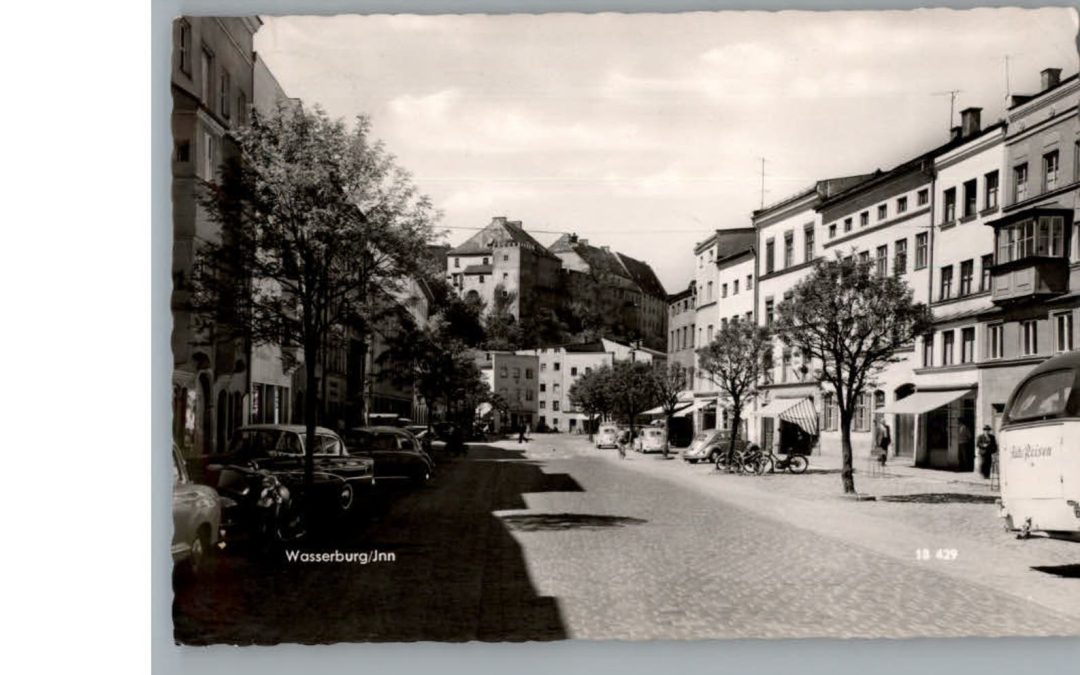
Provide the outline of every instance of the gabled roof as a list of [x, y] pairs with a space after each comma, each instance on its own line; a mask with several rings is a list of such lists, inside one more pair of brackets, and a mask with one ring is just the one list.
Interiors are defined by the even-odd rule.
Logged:
[[667, 294], [662, 284], [651, 267], [646, 263], [621, 253], [617, 253], [618, 258], [634, 280], [645, 293], [660, 298], [666, 298]]
[[584, 239], [579, 239], [576, 235], [568, 234], [563, 234], [552, 244], [547, 249], [554, 254], [565, 253], [574, 253], [581, 257], [594, 275], [615, 275], [633, 282], [633, 278], [620, 261], [618, 256], [605, 247], [599, 247], [591, 245]]
[[490, 224], [461, 244], [449, 251], [448, 255], [475, 255], [489, 253], [496, 247], [505, 246], [517, 246], [531, 250], [539, 255], [547, 257], [555, 257], [542, 245], [523, 228], [520, 221], [509, 221], [503, 216], [493, 218]]

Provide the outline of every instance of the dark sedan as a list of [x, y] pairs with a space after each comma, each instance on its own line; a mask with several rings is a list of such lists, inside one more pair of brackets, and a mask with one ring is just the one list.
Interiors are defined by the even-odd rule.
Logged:
[[420, 441], [409, 431], [400, 427], [378, 426], [354, 428], [345, 432], [346, 442], [349, 452], [354, 455], [370, 457], [375, 461], [376, 480], [391, 479], [404, 479], [421, 485], [431, 479], [434, 469], [434, 463], [431, 458], [423, 449]]
[[[202, 482], [215, 486], [220, 467], [234, 465], [256, 470], [264, 469], [278, 476], [279, 480], [295, 491], [301, 488], [303, 481], [306, 439], [306, 427], [299, 425], [258, 424], [237, 429], [227, 453], [202, 458]], [[354, 457], [348, 453], [341, 438], [331, 430], [317, 426], [314, 453], [314, 479], [311, 506], [330, 506], [345, 513], [351, 509], [358, 492], [370, 489], [375, 479], [374, 461], [368, 457]]]

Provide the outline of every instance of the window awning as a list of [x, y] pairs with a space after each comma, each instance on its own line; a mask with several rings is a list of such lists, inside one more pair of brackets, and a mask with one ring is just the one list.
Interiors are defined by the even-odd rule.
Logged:
[[[644, 416], [657, 415], [661, 415], [665, 413], [663, 406], [657, 406], [640, 414]], [[676, 414], [683, 410], [692, 406], [692, 402], [679, 402], [674, 409], [675, 414]]]
[[774, 399], [753, 414], [761, 416], [775, 416], [782, 420], [796, 424], [806, 432], [814, 435], [818, 435], [817, 411], [811, 397], [801, 397], [799, 398], [778, 398]]
[[675, 417], [686, 417], [692, 415], [695, 411], [711, 408], [715, 408], [716, 402], [710, 399], [700, 399], [692, 405], [675, 414]]
[[921, 414], [937, 409], [969, 394], [974, 390], [971, 388], [940, 391], [919, 391], [899, 401], [888, 404], [875, 412], [894, 414]]

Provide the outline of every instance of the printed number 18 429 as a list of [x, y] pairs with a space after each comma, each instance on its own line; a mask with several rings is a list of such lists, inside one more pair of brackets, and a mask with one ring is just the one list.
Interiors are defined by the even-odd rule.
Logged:
[[958, 555], [957, 549], [947, 548], [940, 548], [933, 550], [926, 548], [919, 548], [915, 550], [916, 560], [921, 561], [937, 560], [942, 561], [952, 561], [957, 559]]

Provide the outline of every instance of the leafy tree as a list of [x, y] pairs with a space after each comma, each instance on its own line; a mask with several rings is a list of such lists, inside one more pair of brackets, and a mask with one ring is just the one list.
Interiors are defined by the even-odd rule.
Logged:
[[653, 374], [656, 397], [665, 415], [665, 429], [671, 430], [671, 420], [677, 409], [680, 401], [679, 396], [687, 387], [687, 371], [681, 364], [674, 362], [670, 364], [654, 363]]
[[632, 437], [634, 432], [636, 417], [646, 410], [658, 404], [653, 367], [650, 363], [638, 361], [617, 361], [613, 366], [609, 377], [605, 378], [606, 391], [611, 400], [612, 409], [628, 421]]
[[604, 365], [581, 376], [572, 385], [568, 393], [571, 405], [584, 411], [589, 419], [590, 441], [593, 433], [593, 418], [598, 415], [603, 416], [608, 415], [614, 411], [614, 400], [611, 394], [611, 387], [609, 383], [612, 376], [612, 370], [610, 366]]
[[513, 312], [513, 308], [517, 295], [515, 291], [509, 291], [500, 283], [495, 287], [493, 302], [488, 312], [484, 317], [485, 347], [490, 350], [497, 351], [510, 351], [522, 348], [522, 341], [521, 328]]
[[727, 323], [714, 337], [712, 342], [697, 350], [700, 369], [709, 375], [718, 387], [721, 400], [729, 405], [732, 413], [732, 432], [729, 439], [728, 457], [733, 453], [742, 423], [742, 413], [752, 393], [772, 348], [770, 330], [745, 321]]
[[196, 296], [212, 321], [227, 316], [254, 343], [300, 346], [305, 369], [304, 416], [307, 428], [305, 482], [312, 481], [314, 440], [319, 406], [318, 365], [333, 331], [347, 328], [367, 343], [374, 325], [402, 293], [403, 283], [426, 253], [436, 215], [428, 199], [418, 194], [410, 179], [381, 144], [370, 137], [370, 121], [360, 116], [350, 131], [341, 120], [330, 120], [322, 110], [283, 106], [273, 115], [252, 114], [250, 125], [236, 132], [237, 155], [223, 166], [219, 180], [207, 184], [202, 204], [220, 225], [220, 238], [204, 243], [197, 257]]
[[842, 480], [845, 493], [854, 493], [851, 438], [851, 426], [857, 402], [880, 371], [889, 364], [900, 361], [899, 350], [910, 345], [916, 336], [926, 332], [930, 325], [930, 312], [924, 304], [914, 302], [911, 288], [899, 277], [877, 275], [870, 261], [860, 262], [853, 257], [817, 261], [812, 274], [795, 286], [791, 298], [780, 304], [775, 328], [784, 344], [797, 349], [820, 367], [817, 377], [834, 391], [839, 408], [843, 458]]

